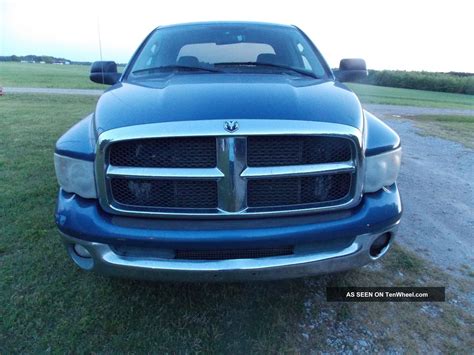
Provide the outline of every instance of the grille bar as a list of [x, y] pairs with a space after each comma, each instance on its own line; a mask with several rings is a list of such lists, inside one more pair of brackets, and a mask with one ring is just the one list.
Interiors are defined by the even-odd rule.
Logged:
[[218, 179], [224, 177], [224, 174], [217, 168], [203, 168], [199, 169], [187, 168], [160, 168], [138, 167], [119, 167], [110, 165], [107, 169], [107, 176], [112, 177], [144, 178], [185, 179]]
[[245, 178], [267, 178], [272, 177], [272, 178], [292, 176], [318, 175], [325, 174], [331, 174], [347, 172], [355, 172], [355, 166], [353, 162], [349, 161], [350, 162], [306, 165], [290, 166], [259, 167], [249, 167], [244, 170], [241, 176]]
[[247, 204], [246, 181], [241, 176], [246, 166], [247, 154], [247, 146], [245, 137], [235, 137], [230, 138], [218, 138], [218, 166], [223, 172], [225, 177], [219, 181], [218, 185], [219, 199], [219, 208], [224, 211], [231, 212], [238, 212], [244, 210]]

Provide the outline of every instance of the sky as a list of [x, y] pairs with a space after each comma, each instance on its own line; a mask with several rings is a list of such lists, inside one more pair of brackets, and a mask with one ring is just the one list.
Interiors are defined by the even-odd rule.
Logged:
[[99, 43], [100, 32], [103, 59], [126, 63], [146, 35], [158, 26], [177, 23], [218, 20], [260, 21], [296, 25], [308, 35], [320, 50], [332, 68], [337, 68], [341, 58], [364, 58], [371, 69], [385, 69], [474, 72], [474, 0], [429, 1], [419, 0], [357, 0], [306, 1], [252, 0], [227, 1], [205, 0], [194, 1], [98, 0], [0, 0], [0, 55], [50, 55], [80, 61], [100, 60]]

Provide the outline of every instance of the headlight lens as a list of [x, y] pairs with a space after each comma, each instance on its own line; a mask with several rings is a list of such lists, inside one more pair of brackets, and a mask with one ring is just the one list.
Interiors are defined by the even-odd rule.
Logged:
[[80, 196], [86, 198], [97, 198], [94, 174], [94, 162], [64, 156], [56, 154], [54, 154], [54, 161], [57, 179], [60, 186], [66, 191], [71, 193], [75, 193]]
[[383, 187], [392, 185], [396, 181], [399, 171], [401, 163], [401, 153], [402, 155], [401, 147], [395, 150], [373, 156], [366, 157], [365, 166], [365, 175], [364, 192], [375, 192], [379, 190]]

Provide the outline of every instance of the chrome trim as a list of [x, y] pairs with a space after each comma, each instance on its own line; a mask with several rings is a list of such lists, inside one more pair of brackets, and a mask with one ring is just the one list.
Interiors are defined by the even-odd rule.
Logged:
[[218, 183], [218, 204], [219, 210], [225, 213], [233, 213], [242, 211], [246, 208], [247, 202], [247, 193], [246, 195], [247, 185], [246, 180], [241, 177], [242, 173], [246, 169], [247, 153], [247, 145], [245, 137], [237, 137], [225, 138], [219, 137], [217, 140], [217, 163], [224, 176]]
[[340, 124], [314, 121], [265, 119], [245, 119], [239, 120], [239, 129], [238, 134], [226, 132], [223, 128], [223, 120], [217, 119], [212, 120], [202, 120], [176, 121], [146, 124], [122, 127], [109, 130], [102, 133], [99, 137], [99, 141], [108, 144], [117, 141], [151, 138], [212, 136], [219, 137], [232, 137], [254, 135], [312, 135], [335, 136], [345, 137], [346, 136], [354, 136], [361, 140], [362, 134], [360, 130], [351, 126]]
[[[109, 213], [150, 217], [180, 217], [205, 218], [228, 217], [252, 217], [300, 214], [351, 208], [358, 204], [362, 196], [364, 169], [364, 144], [361, 131], [354, 127], [340, 124], [313, 121], [241, 119], [238, 134], [226, 132], [223, 128], [223, 120], [198, 120], [156, 123], [123, 127], [106, 131], [99, 135], [97, 143], [95, 169], [98, 196], [101, 207]], [[215, 136], [218, 144], [218, 166], [211, 171], [203, 168], [195, 172], [190, 169], [185, 169], [192, 175], [187, 178], [200, 178], [204, 175], [210, 179], [217, 179], [219, 195], [218, 209], [156, 209], [144, 207], [129, 207], [115, 203], [108, 187], [110, 181], [108, 155], [108, 149], [111, 144], [118, 141], [150, 138], [193, 137], [199, 136]], [[246, 167], [246, 137], [252, 135], [311, 135], [346, 138], [352, 140], [354, 161], [350, 167], [345, 165], [331, 166], [338, 163], [331, 163], [330, 169], [341, 169], [354, 172], [355, 185], [351, 187], [351, 198], [338, 204], [314, 204], [294, 206], [286, 206], [282, 208], [246, 208], [246, 181], [252, 174], [268, 174], [263, 169]], [[286, 166], [273, 168], [279, 176], [309, 174], [309, 169], [314, 169], [315, 174], [322, 173], [322, 167], [310, 166], [299, 166], [295, 168]], [[165, 174], [164, 170], [143, 170], [146, 176], [156, 174]], [[183, 170], [165, 169], [175, 171], [168, 171], [166, 177], [182, 174]], [[139, 174], [139, 170], [128, 170], [134, 174]], [[116, 173], [116, 166], [110, 170]]]
[[241, 176], [245, 178], [256, 178], [279, 177], [296, 176], [315, 175], [332, 174], [336, 173], [353, 172], [355, 171], [355, 164], [351, 161], [347, 162], [305, 165], [287, 166], [265, 167], [248, 167], [243, 171]]
[[[237, 259], [213, 261], [164, 259], [149, 257], [127, 257], [116, 254], [107, 244], [86, 241], [69, 236], [61, 232], [65, 244], [71, 257], [81, 268], [113, 276], [133, 278], [142, 278], [151, 280], [194, 281], [268, 280], [301, 277], [342, 271], [357, 268], [376, 260], [370, 256], [370, 247], [376, 238], [382, 234], [388, 232], [392, 234], [390, 243], [392, 243], [398, 228], [398, 222], [393, 225], [380, 231], [356, 236], [352, 244], [339, 250], [330, 250], [315, 252], [308, 252], [295, 250], [295, 254], [283, 256], [249, 259]], [[73, 244], [80, 244], [89, 251], [92, 256], [92, 263], [83, 264], [81, 259], [73, 251]]]
[[152, 178], [187, 179], [220, 179], [224, 177], [224, 175], [218, 168], [201, 168], [197, 169], [191, 168], [161, 168], [139, 167], [121, 167], [109, 165], [107, 169], [106, 175], [110, 177], [116, 177], [144, 179]]

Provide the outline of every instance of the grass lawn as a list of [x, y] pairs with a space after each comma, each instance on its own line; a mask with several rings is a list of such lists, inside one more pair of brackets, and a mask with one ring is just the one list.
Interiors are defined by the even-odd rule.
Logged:
[[427, 135], [434, 135], [446, 139], [459, 142], [466, 146], [474, 149], [474, 116], [461, 116], [439, 115], [434, 116], [432, 115], [421, 115], [417, 116], [403, 117], [413, 120], [417, 126], [421, 128], [423, 133]]
[[[0, 291], [0, 353], [79, 352], [135, 352], [228, 352], [237, 353], [260, 352], [307, 352], [311, 349], [332, 350], [327, 340], [334, 339], [352, 349], [360, 338], [373, 345], [380, 351], [387, 349], [409, 352], [438, 349], [445, 352], [466, 352], [472, 350], [472, 316], [458, 296], [465, 286], [436, 269], [425, 264], [410, 253], [396, 246], [381, 262], [356, 271], [323, 277], [279, 282], [228, 284], [186, 284], [150, 283], [106, 278], [78, 270], [69, 259], [61, 243], [53, 221], [57, 185], [55, 180], [52, 155], [55, 140], [80, 118], [93, 109], [96, 98], [79, 96], [19, 95], [12, 94], [0, 98]], [[387, 286], [391, 285], [448, 286], [447, 297], [459, 299], [457, 305], [449, 302], [435, 304], [413, 303], [325, 303], [325, 285]], [[348, 336], [339, 335], [346, 328]]]
[[99, 89], [104, 89], [108, 86], [94, 83], [89, 80], [89, 73], [90, 67], [86, 65], [63, 65], [43, 64], [0, 62], [0, 86], [9, 87], [32, 87], [55, 88]]
[[387, 87], [349, 83], [347, 84], [359, 97], [363, 103], [399, 105], [410, 106], [462, 109], [474, 109], [474, 95], [469, 95], [449, 93], [427, 91]]

